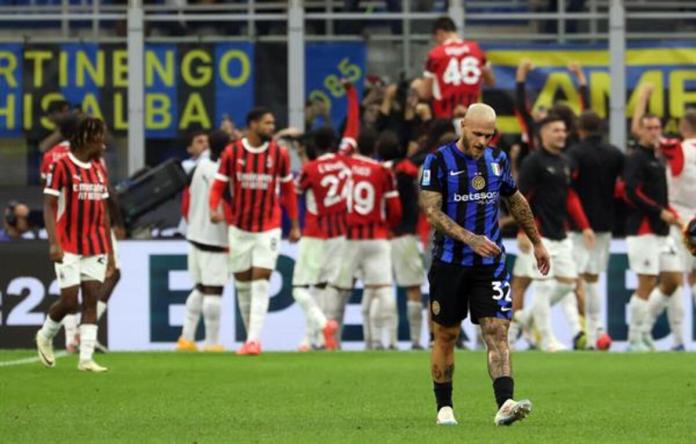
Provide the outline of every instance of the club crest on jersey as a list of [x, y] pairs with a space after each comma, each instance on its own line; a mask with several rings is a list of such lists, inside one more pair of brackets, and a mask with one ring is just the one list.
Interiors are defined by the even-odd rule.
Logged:
[[485, 188], [486, 184], [486, 182], [484, 177], [480, 175], [476, 175], [471, 181], [471, 185], [475, 190], [479, 191]]
[[496, 162], [492, 162], [490, 165], [492, 171], [495, 176], [500, 176], [501, 174], [501, 169], [500, 164]]
[[431, 182], [431, 174], [430, 170], [425, 170], [423, 171], [422, 180], [422, 185], [425, 186], [429, 186]]

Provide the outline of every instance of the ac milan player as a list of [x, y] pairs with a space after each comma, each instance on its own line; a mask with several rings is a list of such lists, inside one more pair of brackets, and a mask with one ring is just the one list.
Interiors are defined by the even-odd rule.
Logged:
[[368, 348], [382, 348], [381, 336], [383, 328], [389, 332], [389, 347], [396, 348], [396, 330], [397, 316], [395, 299], [392, 288], [392, 271], [390, 245], [388, 239], [390, 229], [396, 225], [401, 217], [402, 210], [393, 175], [387, 168], [372, 158], [375, 150], [376, 134], [369, 130], [364, 130], [357, 139], [358, 153], [347, 159], [351, 172], [348, 191], [347, 239], [343, 263], [339, 274], [331, 284], [329, 302], [334, 304], [330, 314], [343, 313], [347, 299], [342, 296], [352, 289], [354, 277], [358, 271], [364, 284], [363, 303], [363, 319], [366, 344]]
[[451, 119], [455, 109], [459, 106], [467, 107], [480, 99], [482, 82], [491, 87], [495, 83], [495, 79], [484, 53], [476, 42], [459, 39], [455, 23], [448, 17], [441, 17], [434, 22], [433, 29], [433, 36], [438, 45], [429, 52], [425, 70], [421, 96], [424, 100], [432, 98], [432, 104], [435, 118]]
[[[305, 194], [306, 201], [305, 224], [293, 275], [293, 296], [301, 307], [307, 319], [309, 338], [319, 338], [329, 350], [336, 349], [338, 345], [335, 335], [338, 330], [337, 316], [328, 319], [324, 311], [326, 307], [326, 285], [335, 280], [340, 268], [345, 244], [346, 224], [346, 201], [347, 181], [351, 173], [344, 155], [335, 153], [335, 139], [334, 132], [330, 127], [314, 131], [313, 144], [318, 157], [304, 165], [298, 181], [298, 192]], [[359, 106], [357, 92], [350, 83], [344, 82], [348, 101], [347, 121], [340, 147], [349, 150], [354, 146], [359, 124]], [[299, 347], [301, 351], [308, 350], [311, 339]], [[320, 343], [311, 345], [320, 347]], [[323, 333], [320, 338], [317, 332]], [[314, 296], [309, 292], [313, 290]]]
[[43, 327], [37, 332], [36, 341], [40, 360], [47, 367], [55, 366], [52, 340], [60, 328], [63, 317], [76, 309], [78, 293], [82, 289], [82, 323], [80, 327], [81, 345], [78, 369], [83, 371], [104, 372], [106, 368], [95, 363], [92, 358], [97, 336], [97, 301], [103, 280], [112, 274], [115, 268], [110, 236], [110, 219], [104, 202], [108, 197], [108, 181], [106, 171], [98, 160], [105, 143], [106, 126], [102, 120], [95, 118], [86, 118], [79, 123], [71, 141], [71, 153], [54, 164], [46, 180], [44, 207], [44, 217], [50, 245], [50, 257], [54, 262], [61, 293], [59, 300], [51, 306]]
[[247, 331], [247, 340], [237, 353], [243, 355], [258, 355], [261, 351], [260, 336], [269, 304], [269, 280], [279, 254], [281, 231], [281, 197], [292, 224], [288, 239], [295, 243], [300, 237], [296, 198], [287, 150], [272, 140], [276, 120], [270, 110], [260, 107], [251, 110], [247, 116], [247, 136], [227, 147], [221, 157], [219, 170], [212, 187], [209, 202], [212, 222], [220, 222], [226, 219], [218, 207], [225, 189], [228, 185], [232, 196], [232, 212], [229, 230], [230, 266], [235, 277], [237, 299]]
[[189, 273], [195, 285], [186, 301], [186, 312], [181, 335], [177, 342], [176, 350], [185, 351], [197, 351], [195, 340], [195, 332], [202, 314], [205, 326], [205, 340], [204, 351], [221, 352], [223, 348], [219, 341], [219, 332], [221, 305], [221, 297], [228, 278], [228, 239], [226, 223], [211, 223], [208, 200], [211, 185], [219, 168], [218, 158], [230, 141], [229, 134], [222, 130], [215, 130], [205, 139], [210, 141], [207, 155], [202, 155], [191, 172], [191, 179], [189, 185], [189, 202], [184, 216], [187, 222], [187, 239], [190, 245], [187, 261]]
[[[639, 137], [640, 147], [658, 147], [658, 162], [665, 158], [667, 202], [660, 192], [657, 198], [650, 196], [643, 188], [653, 188], [646, 184], [641, 190], [641, 194], [647, 195], [660, 205], [667, 209], [667, 223], [673, 216], [689, 221], [696, 212], [696, 110], [687, 110], [680, 122], [679, 129], [684, 140], [667, 139], [662, 136], [662, 125], [657, 117], [646, 114], [648, 102], [655, 87], [651, 84], [646, 84], [639, 90], [637, 102], [632, 121], [632, 131]], [[685, 248], [682, 241], [682, 221], [677, 221], [668, 228], [669, 236], [665, 240], [669, 254], [661, 254], [653, 250], [644, 252], [660, 258], [659, 265], [659, 284], [652, 282], [657, 275], [656, 268], [639, 276], [639, 299], [646, 288], [653, 287], [649, 295], [643, 330], [643, 344], [634, 344], [631, 349], [654, 348], [651, 333], [654, 323], [661, 312], [666, 308], [669, 322], [673, 337], [673, 350], [684, 350], [683, 327], [684, 312], [682, 286], [684, 273], [688, 274], [688, 281], [692, 291], [696, 291], [696, 260]], [[664, 230], [659, 227], [665, 219], [655, 222], [648, 216], [659, 243]], [[640, 300], [632, 300], [634, 311], [639, 319], [644, 306]], [[645, 243], [647, 230], [643, 229], [632, 242]], [[640, 251], [650, 248], [644, 244]]]
[[419, 213], [418, 208], [418, 193], [416, 185], [418, 178], [418, 167], [409, 159], [404, 157], [405, 151], [401, 148], [397, 135], [388, 131], [381, 135], [377, 143], [377, 150], [380, 158], [385, 161], [384, 165], [391, 170], [396, 179], [402, 210], [402, 217], [397, 226], [393, 229], [393, 235], [390, 241], [392, 262], [397, 286], [405, 288], [407, 299], [407, 311], [412, 349], [417, 350], [423, 350], [420, 341], [423, 319], [423, 308], [421, 288], [424, 276], [424, 270], [423, 259], [418, 248], [418, 238], [416, 234], [416, 227]]
[[69, 140], [75, 130], [78, 123], [78, 115], [70, 115], [61, 121], [59, 133], [63, 140], [59, 143], [55, 145], [43, 154], [40, 169], [40, 174], [42, 183], [45, 183], [47, 177], [53, 164], [67, 155], [70, 151], [70, 144]]

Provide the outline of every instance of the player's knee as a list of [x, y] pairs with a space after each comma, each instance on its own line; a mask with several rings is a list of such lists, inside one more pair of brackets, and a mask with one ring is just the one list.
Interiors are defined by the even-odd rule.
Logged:
[[457, 341], [460, 330], [459, 326], [451, 327], [447, 327], [437, 325], [434, 331], [435, 341], [443, 345], [454, 345]]

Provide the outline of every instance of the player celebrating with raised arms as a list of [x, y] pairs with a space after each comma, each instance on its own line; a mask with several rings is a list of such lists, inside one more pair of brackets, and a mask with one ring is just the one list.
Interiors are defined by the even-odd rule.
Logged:
[[275, 268], [280, 247], [281, 229], [281, 197], [292, 224], [289, 236], [291, 242], [299, 240], [300, 236], [296, 196], [290, 166], [290, 160], [287, 150], [272, 140], [275, 127], [275, 120], [271, 110], [259, 107], [251, 110], [247, 116], [247, 136], [226, 147], [220, 160], [219, 170], [211, 190], [209, 203], [211, 220], [218, 223], [226, 219], [218, 207], [226, 186], [229, 186], [232, 197], [232, 212], [229, 231], [231, 270], [234, 274], [237, 300], [247, 332], [247, 340], [237, 353], [241, 355], [257, 355], [261, 353], [260, 336], [269, 304], [269, 280], [272, 272]]
[[80, 289], [82, 290], [82, 313], [80, 331], [81, 342], [78, 369], [82, 371], [103, 372], [108, 369], [94, 362], [92, 358], [97, 337], [97, 301], [105, 278], [113, 274], [115, 268], [110, 235], [111, 227], [105, 201], [108, 197], [108, 181], [106, 171], [98, 159], [105, 145], [106, 127], [103, 121], [97, 118], [86, 118], [78, 123], [77, 129], [70, 141], [70, 154], [55, 162], [46, 178], [44, 205], [44, 218], [50, 246], [50, 258], [54, 262], [59, 285], [61, 289], [60, 299], [51, 306], [42, 328], [37, 332], [36, 341], [40, 360], [47, 367], [55, 366], [52, 341], [59, 330], [66, 314], [76, 311]]
[[433, 324], [434, 341], [431, 358], [431, 370], [437, 407], [437, 424], [457, 425], [452, 406], [452, 384], [454, 369], [454, 347], [460, 332], [460, 323], [470, 312], [473, 323], [480, 325], [487, 348], [488, 371], [493, 383], [495, 398], [499, 409], [493, 422], [498, 425], [508, 425], [525, 417], [531, 410], [531, 401], [513, 401], [514, 386], [507, 338], [512, 306], [501, 231], [498, 225], [498, 211], [501, 197], [505, 200], [511, 214], [532, 242], [537, 265], [542, 274], [549, 273], [550, 259], [535, 225], [532, 212], [524, 196], [519, 192], [510, 172], [510, 163], [505, 152], [487, 146], [495, 132], [496, 113], [489, 105], [475, 103], [468, 110], [461, 124], [462, 135], [459, 140], [443, 146], [426, 158], [421, 179], [420, 204], [429, 221], [436, 231], [433, 253], [433, 262], [429, 273], [430, 289], [430, 308]]

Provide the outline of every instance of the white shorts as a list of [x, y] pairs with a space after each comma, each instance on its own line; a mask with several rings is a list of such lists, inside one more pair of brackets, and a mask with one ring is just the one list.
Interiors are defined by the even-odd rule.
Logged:
[[118, 243], [114, 230], [111, 230], [111, 237], [113, 256], [114, 254], [115, 267], [116, 269], [120, 269], [120, 263], [118, 253]]
[[192, 280], [195, 284], [199, 284], [207, 286], [216, 286], [220, 287], [225, 285], [228, 279], [228, 252], [215, 252], [203, 250], [190, 243], [188, 257], [188, 270]]
[[574, 232], [570, 234], [573, 245], [573, 256], [577, 269], [577, 273], [584, 273], [596, 275], [607, 271], [610, 252], [611, 236], [611, 232], [606, 232], [596, 233], [596, 243], [594, 249], [588, 249], [585, 243], [582, 233]]
[[354, 276], [359, 275], [365, 285], [372, 285], [376, 286], [385, 285], [392, 285], [393, 280], [391, 259], [390, 244], [388, 240], [384, 239], [372, 239], [368, 240], [347, 240], [339, 274], [333, 284], [336, 288], [349, 289], [353, 287], [353, 280]]
[[59, 286], [62, 289], [77, 286], [82, 282], [87, 281], [93, 281], [104, 282], [108, 260], [107, 255], [82, 256], [65, 252], [61, 263], [55, 263], [54, 266]]
[[535, 258], [531, 252], [525, 253], [520, 250], [515, 258], [515, 260], [512, 273], [513, 277], [533, 278], [537, 275], [534, 273], [535, 263]]
[[681, 271], [688, 273], [696, 270], [696, 256], [692, 255], [690, 251], [684, 246], [683, 234], [679, 228], [672, 226], [670, 232], [670, 236], [672, 239], [683, 267]]
[[277, 259], [280, 249], [281, 229], [279, 228], [261, 232], [250, 232], [238, 229], [238, 228], [230, 225], [229, 230], [230, 262], [230, 272], [235, 273], [247, 271], [253, 267], [274, 270], [276, 266]]
[[423, 259], [418, 248], [418, 238], [414, 235], [405, 235], [390, 239], [392, 264], [394, 270], [394, 274], [397, 286], [404, 287], [410, 287], [421, 286], [424, 280], [424, 268]]
[[571, 239], [567, 238], [562, 240], [554, 240], [542, 238], [543, 243], [550, 255], [551, 259], [550, 265], [550, 272], [544, 277], [538, 270], [532, 254], [532, 260], [533, 262], [531, 267], [532, 277], [536, 279], [561, 278], [577, 279], [577, 272], [573, 256], [573, 245]]
[[626, 241], [628, 253], [629, 267], [632, 271], [638, 274], [657, 276], [661, 272], [679, 272], [683, 270], [683, 266], [675, 244], [673, 239], [668, 236], [658, 236], [654, 234], [646, 234], [638, 236], [627, 236]]
[[335, 281], [340, 271], [341, 263], [343, 258], [345, 243], [345, 236], [326, 239], [311, 237], [302, 237], [299, 242], [297, 259], [295, 263], [293, 274], [293, 285], [298, 286], [304, 286], [315, 285]]

